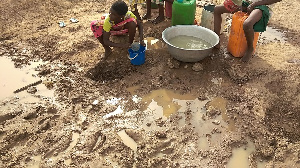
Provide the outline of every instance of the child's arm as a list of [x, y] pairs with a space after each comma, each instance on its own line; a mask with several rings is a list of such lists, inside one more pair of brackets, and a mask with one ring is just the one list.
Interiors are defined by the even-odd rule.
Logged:
[[144, 46], [146, 46], [145, 42], [144, 44], [143, 30], [142, 22], [139, 20], [137, 20], [137, 25], [139, 32], [140, 40], [140, 44]]
[[262, 0], [255, 2], [249, 5], [247, 9], [248, 12], [252, 12], [254, 8], [254, 7], [262, 5], [269, 5], [282, 1], [280, 0]]

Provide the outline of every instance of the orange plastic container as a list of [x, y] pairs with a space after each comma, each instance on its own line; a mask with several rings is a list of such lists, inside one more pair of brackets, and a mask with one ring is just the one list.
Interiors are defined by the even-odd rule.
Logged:
[[[234, 12], [232, 19], [231, 29], [230, 31], [229, 38], [228, 42], [227, 49], [234, 57], [243, 57], [247, 48], [247, 43], [243, 28], [243, 24], [246, 19], [247, 19], [249, 15], [246, 13], [239, 11], [235, 13]], [[253, 43], [254, 50], [253, 53], [255, 51], [259, 35], [259, 32], [255, 32], [254, 34], [254, 38]]]

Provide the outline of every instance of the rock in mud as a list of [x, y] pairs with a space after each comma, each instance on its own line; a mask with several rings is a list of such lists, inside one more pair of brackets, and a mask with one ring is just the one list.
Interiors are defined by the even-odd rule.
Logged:
[[197, 72], [203, 70], [203, 65], [200, 63], [196, 63], [192, 66], [192, 70]]
[[172, 58], [168, 59], [168, 60], [167, 64], [169, 68], [174, 69], [178, 69], [180, 65], [180, 62], [174, 59], [170, 59]]

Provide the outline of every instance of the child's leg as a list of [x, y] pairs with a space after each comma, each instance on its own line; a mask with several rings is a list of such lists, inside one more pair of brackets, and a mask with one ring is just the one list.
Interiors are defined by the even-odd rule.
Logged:
[[143, 17], [142, 19], [144, 20], [152, 18], [151, 17], [151, 0], [146, 0], [146, 13]]
[[141, 19], [140, 15], [138, 11], [137, 4], [134, 4], [134, 10], [132, 11], [135, 16], [136, 16], [138, 20], [142, 20]]
[[250, 14], [248, 18], [244, 21], [243, 26], [244, 31], [247, 43], [247, 49], [244, 56], [242, 57], [242, 61], [244, 62], [248, 62], [252, 55], [254, 49], [253, 45], [254, 35], [254, 30], [253, 28], [254, 24], [260, 20], [262, 16], [262, 11], [259, 9], [254, 9]]
[[164, 5], [162, 4], [158, 4], [159, 10], [159, 16], [152, 21], [154, 24], [160, 23], [161, 22], [165, 19], [164, 12]]
[[[102, 45], [104, 48], [105, 49], [104, 58], [111, 54], [111, 52], [112, 52], [110, 47], [104, 44], [103, 37], [103, 23], [102, 19], [101, 21], [95, 21], [97, 20], [91, 22], [91, 29], [94, 34], [94, 35]], [[98, 26], [96, 25], [99, 24]]]
[[101, 43], [105, 50], [104, 57], [103, 55], [104, 59], [112, 53], [112, 51], [110, 47], [104, 44], [103, 39], [103, 35], [97, 38], [100, 43]]
[[[214, 31], [219, 37], [220, 35], [221, 27], [222, 19], [221, 15], [224, 13], [231, 13], [231, 12], [227, 10], [224, 6], [225, 5], [217, 5], [219, 6], [215, 6], [214, 10], [213, 14], [214, 12]], [[220, 43], [215, 46], [216, 48], [220, 48]]]

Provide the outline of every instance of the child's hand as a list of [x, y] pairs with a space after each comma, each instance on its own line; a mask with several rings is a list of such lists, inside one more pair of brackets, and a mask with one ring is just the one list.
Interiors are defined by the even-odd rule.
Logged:
[[145, 45], [144, 40], [141, 40], [140, 43], [142, 46], [146, 46], [146, 43]]
[[252, 4], [250, 4], [247, 8], [247, 12], [250, 13], [253, 11], [255, 6], [253, 2]]
[[97, 21], [93, 24], [99, 27], [100, 26], [100, 22], [98, 21]]

